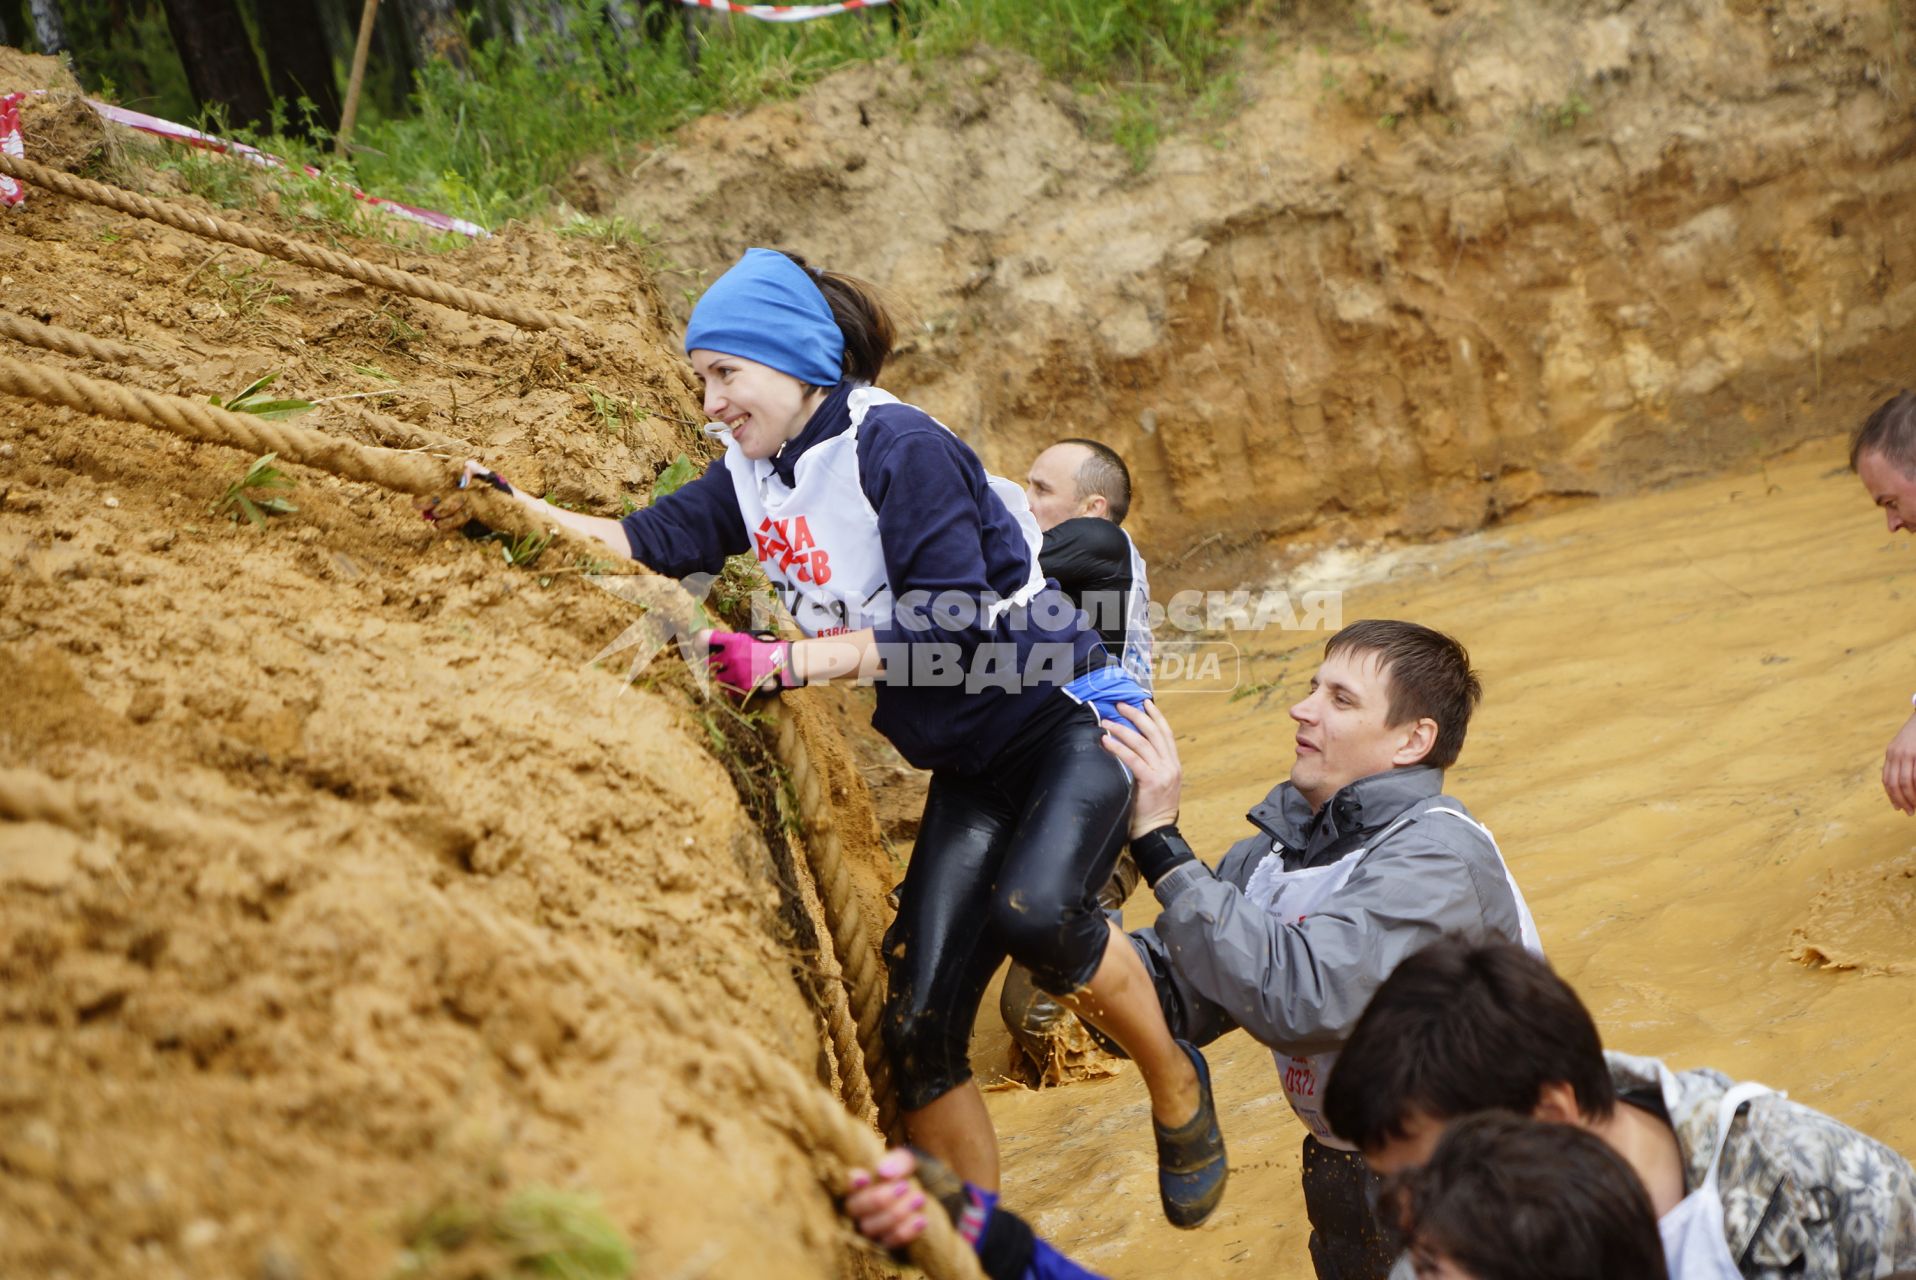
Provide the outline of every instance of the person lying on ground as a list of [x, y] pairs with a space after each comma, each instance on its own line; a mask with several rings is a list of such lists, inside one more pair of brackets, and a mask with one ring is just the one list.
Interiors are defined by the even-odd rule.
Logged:
[[1418, 1280], [1669, 1280], [1656, 1219], [1644, 1188], [1629, 1164], [1600, 1139], [1575, 1127], [1546, 1124], [1508, 1112], [1492, 1111], [1469, 1117], [1451, 1125], [1425, 1165], [1386, 1182], [1381, 1202], [1386, 1213], [1399, 1216], [1406, 1258], [1400, 1269]]
[[1916, 1176], [1903, 1158], [1881, 1144], [1762, 1085], [1739, 1084], [1714, 1069], [1673, 1072], [1658, 1060], [1604, 1051], [1596, 1026], [1577, 995], [1541, 958], [1517, 947], [1449, 937], [1405, 960], [1380, 987], [1347, 1042], [1329, 1084], [1324, 1110], [1334, 1131], [1359, 1147], [1372, 1170], [1388, 1176], [1423, 1164], [1454, 1120], [1495, 1107], [1586, 1130], [1605, 1141], [1635, 1170], [1656, 1211], [1671, 1276], [1678, 1280], [1783, 1280], [1864, 1280], [1916, 1265]]
[[[853, 1169], [848, 1173], [851, 1189], [845, 1199], [844, 1210], [867, 1239], [899, 1252], [924, 1233], [926, 1212], [946, 1212], [961, 1235], [978, 1255], [981, 1268], [991, 1280], [1100, 1280], [1037, 1236], [1020, 1217], [999, 1205], [997, 1194], [962, 1181], [938, 1161], [903, 1147], [887, 1151], [873, 1170]], [[914, 1175], [925, 1190], [921, 1192], [910, 1182]]]
[[1481, 687], [1464, 646], [1449, 636], [1407, 621], [1371, 620], [1352, 624], [1330, 637], [1308, 695], [1289, 710], [1297, 728], [1290, 776], [1249, 811], [1254, 832], [1233, 846], [1214, 871], [1198, 861], [1176, 828], [1181, 778], [1173, 731], [1155, 704], [1121, 709], [1127, 721], [1106, 723], [1109, 746], [1138, 779], [1130, 848], [1164, 908], [1154, 927], [1129, 936], [1156, 986], [1168, 1022], [1181, 1039], [1204, 1045], [1237, 1026], [1274, 1051], [1284, 1095], [1309, 1131], [1303, 1142], [1303, 1186], [1313, 1264], [1322, 1280], [1383, 1280], [1397, 1251], [1369, 1207], [1376, 1187], [1356, 1149], [1333, 1134], [1321, 1111], [1325, 1079], [1369, 998], [1403, 957], [1452, 930], [1478, 940], [1539, 944], [1531, 916], [1488, 829], [1443, 790], [1444, 770], [1458, 758]]
[[[1884, 511], [1889, 532], [1903, 531], [1916, 532], [1916, 395], [1906, 389], [1879, 406], [1852, 438], [1849, 467], [1858, 475], [1875, 504]], [[1916, 710], [1912, 711], [1886, 750], [1881, 778], [1883, 787], [1892, 805], [1906, 815], [1916, 814]], [[1916, 694], [1912, 695], [1912, 706], [1916, 708]]]
[[[1149, 588], [1145, 561], [1122, 525], [1132, 504], [1131, 476], [1121, 456], [1104, 444], [1090, 439], [1065, 439], [1043, 450], [1029, 466], [1025, 494], [1043, 538], [1039, 565], [1067, 599], [1085, 612], [1105, 643], [1149, 695], [1152, 691], [1152, 639], [1149, 614]], [[1035, 1071], [1027, 1084], [1041, 1085], [1055, 1062], [1072, 1048], [1092, 1047], [1067, 1008], [1037, 985], [1029, 970], [1013, 962], [1000, 989], [999, 1013], [1016, 1046]], [[1119, 911], [1140, 878], [1134, 862], [1126, 851], [1098, 895], [1106, 912]]]
[[[881, 1027], [908, 1134], [976, 1185], [995, 1191], [1000, 1173], [996, 1137], [967, 1055], [982, 993], [1007, 953], [1029, 967], [1043, 987], [1096, 1019], [1139, 1063], [1156, 1122], [1175, 1129], [1210, 1114], [1209, 1099], [1190, 1054], [1172, 1040], [1141, 964], [1096, 902], [1123, 844], [1133, 785], [1122, 765], [1101, 748], [1100, 716], [1144, 693], [1039, 569], [1040, 534], [1018, 485], [987, 474], [974, 452], [937, 420], [872, 385], [892, 348], [894, 325], [872, 286], [769, 249], [751, 249], [703, 295], [691, 313], [684, 344], [725, 454], [698, 479], [619, 521], [556, 509], [521, 493], [516, 500], [670, 576], [719, 572], [730, 555], [751, 551], [808, 638], [789, 643], [750, 633], [708, 633], [711, 669], [721, 684], [750, 695], [847, 677], [877, 683], [874, 723], [913, 765], [933, 771], [920, 831], [883, 949], [890, 981]], [[1224, 1152], [1213, 1126], [1210, 1144], [1196, 1143], [1214, 1177], [1160, 1170], [1165, 1212], [1185, 1224], [1207, 1213], [1223, 1180]]]

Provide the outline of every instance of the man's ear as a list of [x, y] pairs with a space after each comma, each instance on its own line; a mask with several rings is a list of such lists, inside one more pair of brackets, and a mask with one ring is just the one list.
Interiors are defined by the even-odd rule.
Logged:
[[1564, 1123], [1582, 1126], [1583, 1118], [1573, 1087], [1568, 1082], [1550, 1082], [1540, 1088], [1538, 1101], [1531, 1113], [1532, 1118], [1545, 1123]]
[[1420, 763], [1428, 756], [1435, 743], [1438, 730], [1437, 722], [1429, 717], [1422, 717], [1409, 727], [1408, 735], [1404, 742], [1393, 754], [1392, 761], [1394, 767], [1404, 767]]
[[1109, 519], [1109, 502], [1105, 495], [1098, 493], [1094, 493], [1082, 500], [1082, 515], [1103, 519]]

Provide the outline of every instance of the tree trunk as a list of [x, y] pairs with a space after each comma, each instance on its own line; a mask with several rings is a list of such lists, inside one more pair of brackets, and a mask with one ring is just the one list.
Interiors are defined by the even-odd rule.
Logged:
[[190, 88], [202, 107], [216, 103], [224, 106], [232, 123], [258, 127], [270, 120], [270, 101], [260, 67], [234, 0], [161, 0]]
[[463, 71], [470, 61], [463, 25], [453, 0], [398, 0], [397, 7], [402, 13], [416, 53], [417, 63], [422, 67], [438, 59], [450, 62], [455, 68]]
[[[325, 40], [320, 35], [324, 23], [317, 0], [261, 0], [257, 12], [272, 95], [290, 106], [301, 98], [311, 101], [314, 109], [310, 124], [327, 133], [339, 127], [341, 107], [333, 63]], [[293, 127], [304, 132], [309, 121], [295, 110], [288, 117]]]
[[30, 0], [31, 19], [36, 39], [42, 53], [55, 56], [72, 50], [56, 0]]

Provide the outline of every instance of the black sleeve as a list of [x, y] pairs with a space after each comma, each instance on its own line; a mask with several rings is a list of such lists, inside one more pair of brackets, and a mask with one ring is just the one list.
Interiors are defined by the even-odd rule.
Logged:
[[1083, 590], [1112, 588], [1121, 585], [1128, 590], [1130, 575], [1130, 554], [1128, 540], [1119, 526], [1098, 517], [1080, 517], [1064, 521], [1044, 533], [1041, 554], [1041, 570], [1049, 577], [1057, 579], [1062, 590], [1075, 600]]
[[1131, 586], [1131, 557], [1129, 539], [1116, 524], [1098, 517], [1080, 517], [1065, 521], [1045, 532], [1039, 563], [1044, 575], [1057, 580], [1062, 593], [1084, 612], [1113, 655], [1121, 654], [1127, 638], [1126, 609]]
[[634, 560], [670, 577], [682, 577], [695, 572], [720, 573], [727, 557], [752, 548], [731, 479], [722, 459], [711, 463], [702, 475], [649, 506], [633, 511], [621, 519]]

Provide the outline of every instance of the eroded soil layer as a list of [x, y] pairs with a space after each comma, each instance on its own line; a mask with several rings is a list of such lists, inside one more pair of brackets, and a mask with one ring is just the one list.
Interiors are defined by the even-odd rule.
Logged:
[[1420, 538], [1480, 527], [1523, 508], [1717, 471], [1773, 448], [1843, 428], [1878, 383], [1906, 376], [1916, 297], [1916, 76], [1908, 14], [1879, 0], [1816, 0], [1782, 9], [1706, 0], [1683, 4], [1376, 0], [1363, 6], [1303, 4], [1247, 23], [1248, 59], [1220, 89], [1230, 111], [1167, 139], [1142, 175], [1114, 147], [1088, 140], [1076, 99], [1021, 62], [984, 54], [961, 66], [877, 65], [835, 76], [794, 103], [697, 123], [625, 176], [606, 176], [606, 205], [659, 227], [672, 257], [709, 274], [749, 243], [782, 245], [889, 286], [917, 312], [910, 346], [886, 381], [966, 436], [1004, 474], [1020, 476], [1039, 446], [1088, 434], [1124, 452], [1140, 480], [1135, 520], [1167, 578], [1258, 564], [1277, 543], [1389, 532]]
[[[727, 770], [733, 725], [665, 660], [629, 687], [623, 660], [593, 661], [637, 616], [555, 552], [515, 568], [504, 545], [435, 530], [413, 499], [290, 465], [292, 511], [255, 526], [214, 508], [253, 459], [137, 426], [9, 399], [0, 409], [0, 735], [7, 792], [50, 795], [52, 819], [0, 823], [0, 1273], [39, 1276], [382, 1276], [461, 1216], [483, 1222], [539, 1187], [593, 1197], [634, 1248], [638, 1274], [841, 1275], [858, 1266], [791, 1121], [738, 1085], [736, 1069], [654, 1023], [647, 990], [662, 984], [807, 1072], [819, 1066], [819, 1033], [764, 829]], [[9, 346], [8, 356], [203, 399], [277, 373], [272, 395], [330, 401], [296, 421], [372, 443], [399, 443], [368, 409], [450, 438], [506, 474], [570, 504], [614, 514], [682, 450], [701, 456], [696, 399], [651, 276], [636, 251], [521, 229], [443, 256], [345, 237], [346, 251], [591, 320], [589, 335], [536, 334], [376, 291], [36, 192], [0, 230], [0, 290], [10, 311], [170, 355], [178, 371], [106, 366]], [[28, 155], [80, 162], [110, 146], [72, 102], [43, 100], [27, 109]], [[413, 1256], [411, 1274], [481, 1274], [508, 1254], [481, 1230], [450, 1257]], [[279, 215], [222, 213], [330, 244], [328, 234], [285, 207]], [[139, 144], [116, 139], [115, 169], [138, 172]]]

